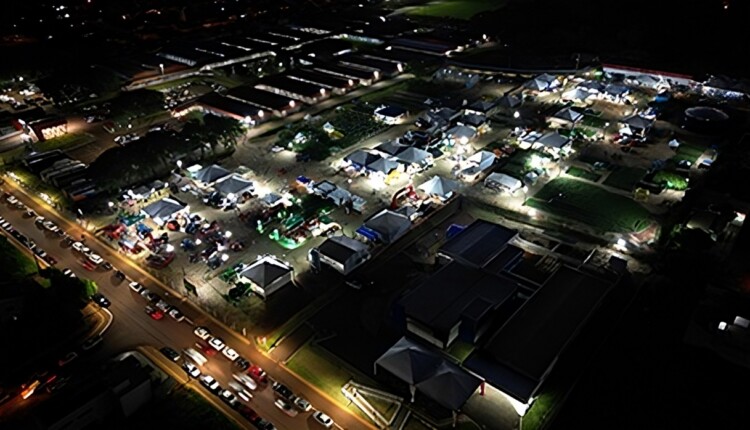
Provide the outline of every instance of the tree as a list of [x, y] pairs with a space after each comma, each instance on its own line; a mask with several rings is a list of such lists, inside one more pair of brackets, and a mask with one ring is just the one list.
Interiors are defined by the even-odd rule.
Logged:
[[150, 90], [140, 89], [141, 90], [127, 91], [122, 93], [116, 98], [111, 101], [111, 106], [112, 118], [116, 121], [121, 122], [140, 117], [147, 116], [164, 110], [164, 98], [162, 93]]

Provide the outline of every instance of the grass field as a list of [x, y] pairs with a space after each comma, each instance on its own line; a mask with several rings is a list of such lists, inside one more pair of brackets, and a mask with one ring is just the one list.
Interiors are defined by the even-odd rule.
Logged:
[[602, 184], [630, 192], [634, 189], [637, 183], [642, 180], [646, 173], [646, 171], [642, 169], [622, 166], [617, 166]]
[[588, 225], [598, 230], [608, 232], [622, 232], [626, 233], [640, 231], [650, 225], [652, 220], [648, 211], [637, 203], [626, 197], [611, 193], [595, 185], [572, 179], [558, 178], [548, 183], [533, 197], [526, 201], [526, 205], [543, 211], [560, 218], [574, 220]]
[[144, 428], [148, 429], [157, 428], [179, 428], [186, 429], [190, 428], [225, 429], [229, 430], [240, 429], [236, 425], [197, 394], [190, 390], [176, 390], [169, 395], [158, 400], [149, 403], [125, 421], [127, 428]]
[[593, 182], [597, 182], [601, 177], [601, 175], [591, 171], [574, 166], [570, 166], [566, 172], [568, 175], [588, 180]]
[[691, 162], [689, 163], [695, 163], [696, 161], [705, 150], [705, 147], [689, 143], [681, 143], [680, 147], [677, 149], [676, 154], [672, 159], [674, 162], [678, 162], [681, 160], [686, 160]]
[[424, 5], [405, 8], [405, 13], [411, 15], [415, 15], [437, 17], [447, 17], [465, 20], [472, 18], [475, 15], [482, 12], [498, 9], [504, 5], [506, 1], [500, 0], [434, 0]]
[[307, 344], [295, 352], [291, 358], [287, 361], [286, 366], [295, 373], [323, 391], [341, 404], [348, 404], [349, 402], [344, 396], [341, 391], [342, 386], [346, 384], [352, 377], [351, 373], [344, 369], [334, 364], [319, 352], [315, 346]]
[[10, 281], [18, 281], [24, 279], [30, 275], [37, 272], [37, 267], [32, 259], [19, 251], [6, 237], [0, 235], [0, 267], [4, 267], [4, 272]]

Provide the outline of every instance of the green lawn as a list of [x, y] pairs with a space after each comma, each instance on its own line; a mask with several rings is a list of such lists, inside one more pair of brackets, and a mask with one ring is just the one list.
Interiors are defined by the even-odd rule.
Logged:
[[588, 180], [593, 182], [597, 182], [601, 178], [600, 174], [575, 166], [570, 166], [566, 172], [568, 175]]
[[463, 362], [475, 349], [474, 345], [461, 341], [456, 341], [450, 346], [446, 352], [450, 355], [455, 358], [460, 362]]
[[602, 184], [630, 192], [634, 189], [637, 183], [642, 180], [646, 173], [644, 169], [620, 166], [617, 166]]
[[174, 429], [178, 428], [187, 429], [225, 429], [229, 430], [238, 429], [236, 425], [197, 394], [190, 390], [181, 389], [175, 391], [166, 397], [153, 401], [145, 406], [126, 420], [126, 428], [142, 428], [146, 429], [163, 428]]
[[588, 225], [598, 230], [608, 232], [636, 232], [642, 230], [651, 224], [652, 220], [648, 211], [630, 198], [609, 192], [597, 186], [573, 179], [559, 178], [548, 183], [533, 197], [526, 201], [526, 205], [541, 210], [559, 218], [574, 220]]
[[695, 163], [696, 161], [705, 150], [707, 148], [695, 144], [687, 143], [681, 143], [680, 147], [677, 149], [676, 154], [672, 159], [674, 162], [678, 162], [681, 160], [686, 160], [691, 162], [689, 163]]
[[9, 242], [9, 239], [4, 236], [0, 236], [0, 267], [4, 268], [4, 273], [9, 277], [11, 281], [18, 281], [24, 279], [30, 275], [36, 273], [37, 269], [36, 265], [32, 259], [21, 252], [14, 245]]
[[540, 152], [534, 151], [518, 150], [512, 154], [505, 165], [500, 168], [500, 172], [514, 177], [520, 179], [533, 168], [532, 161], [535, 155], [540, 158], [544, 158], [548, 159], [548, 156]]
[[438, 17], [446, 17], [467, 20], [479, 13], [498, 9], [503, 6], [505, 2], [501, 0], [434, 0], [424, 5], [406, 8], [406, 13], [412, 15], [416, 15]]
[[535, 430], [544, 428], [545, 421], [549, 413], [558, 400], [559, 394], [556, 392], [544, 392], [536, 399], [522, 420], [521, 430]]
[[352, 377], [351, 373], [345, 369], [331, 362], [326, 356], [322, 355], [315, 346], [308, 344], [296, 351], [290, 359], [286, 362], [286, 366], [292, 371], [336, 400], [341, 404], [348, 404], [349, 402], [342, 393], [341, 389]]

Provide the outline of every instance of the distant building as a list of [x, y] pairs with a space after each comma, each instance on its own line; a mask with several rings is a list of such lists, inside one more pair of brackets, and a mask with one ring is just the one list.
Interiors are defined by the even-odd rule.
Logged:
[[397, 106], [391, 105], [383, 105], [374, 110], [374, 115], [375, 119], [384, 123], [392, 125], [401, 123], [406, 117], [408, 115], [408, 111], [405, 109]]
[[328, 98], [331, 93], [324, 87], [318, 84], [314, 84], [279, 75], [263, 77], [254, 88], [267, 91], [306, 103], [311, 105]]

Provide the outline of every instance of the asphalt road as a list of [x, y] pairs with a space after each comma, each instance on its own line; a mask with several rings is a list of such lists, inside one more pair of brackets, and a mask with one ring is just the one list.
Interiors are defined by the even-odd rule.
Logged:
[[[129, 289], [128, 282], [117, 282], [112, 273], [100, 269], [92, 272], [82, 267], [83, 256], [65, 245], [60, 238], [37, 227], [32, 218], [26, 218], [23, 211], [16, 209], [3, 200], [0, 204], [0, 214], [18, 230], [33, 240], [57, 260], [57, 269], [70, 268], [80, 277], [94, 280], [99, 285], [99, 289], [112, 303], [110, 310], [114, 316], [114, 321], [105, 336], [103, 349], [107, 351], [120, 352], [146, 344], [156, 347], [169, 346], [178, 351], [193, 346], [199, 340], [193, 333], [193, 326], [188, 320], [195, 324], [208, 327], [212, 333], [222, 339], [244, 357], [263, 368], [272, 379], [280, 381], [297, 393], [308, 399], [315, 409], [321, 410], [332, 417], [338, 426], [347, 429], [361, 429], [373, 427], [348, 411], [341, 408], [329, 398], [292, 374], [256, 349], [247, 340], [217, 324], [188, 302], [170, 295], [161, 285], [130, 261], [87, 234], [81, 227], [62, 219], [8, 184], [4, 187], [40, 215], [55, 222], [73, 237], [78, 238], [83, 234], [87, 236], [86, 245], [132, 279], [161, 295], [170, 304], [178, 306], [187, 319], [179, 324], [168, 316], [159, 322], [152, 319], [145, 313], [146, 300]], [[293, 418], [286, 415], [274, 406], [272, 389], [267, 388], [255, 394], [249, 405], [260, 415], [272, 422], [280, 429], [323, 429], [311, 418], [311, 411]], [[221, 354], [217, 354], [200, 370], [215, 377], [226, 388], [236, 370]]]

